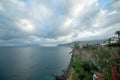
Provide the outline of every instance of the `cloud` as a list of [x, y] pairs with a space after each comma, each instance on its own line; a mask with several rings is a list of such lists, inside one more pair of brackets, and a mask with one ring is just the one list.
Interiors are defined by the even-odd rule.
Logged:
[[19, 22], [18, 22], [15, 24], [19, 26], [17, 27], [23, 31], [28, 32], [34, 32], [35, 29], [34, 28], [33, 24], [28, 20], [24, 19], [20, 19]]
[[9, 45], [13, 46], [18, 45], [55, 45], [61, 43], [65, 43], [74, 41], [78, 40], [78, 41], [82, 40], [99, 39], [108, 38], [113, 36], [114, 32], [120, 28], [120, 16], [119, 18], [120, 12], [120, 4], [119, 6], [120, 1], [118, 0], [112, 2], [112, 3], [105, 5], [104, 3], [104, 7], [100, 7], [103, 5], [97, 0], [33, 0], [6, 0], [1, 0], [0, 3], [0, 44], [1, 46], [5, 45]]
[[0, 11], [4, 10], [3, 9], [1, 2], [0, 5]]

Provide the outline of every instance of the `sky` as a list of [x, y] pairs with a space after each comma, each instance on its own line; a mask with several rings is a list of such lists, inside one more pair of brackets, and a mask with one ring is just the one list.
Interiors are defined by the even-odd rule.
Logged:
[[120, 30], [120, 0], [0, 0], [0, 46], [20, 46], [29, 45], [46, 46], [50, 46], [59, 44], [68, 43], [74, 41], [79, 41], [105, 39], [109, 38], [114, 36], [115, 31]]

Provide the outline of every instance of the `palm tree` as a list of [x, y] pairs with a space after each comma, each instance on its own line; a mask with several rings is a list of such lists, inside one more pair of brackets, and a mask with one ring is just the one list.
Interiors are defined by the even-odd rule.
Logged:
[[114, 33], [118, 35], [119, 43], [120, 41], [120, 31], [117, 31]]

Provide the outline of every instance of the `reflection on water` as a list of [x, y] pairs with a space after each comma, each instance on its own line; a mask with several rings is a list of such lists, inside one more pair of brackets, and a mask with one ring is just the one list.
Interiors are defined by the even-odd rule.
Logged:
[[70, 48], [54, 47], [15, 47], [17, 48], [11, 47], [0, 47], [0, 80], [54, 80], [53, 76], [52, 76], [53, 74], [60, 75], [62, 74], [62, 71], [60, 70], [66, 69], [70, 61], [71, 55], [70, 57], [69, 53], [71, 50]]

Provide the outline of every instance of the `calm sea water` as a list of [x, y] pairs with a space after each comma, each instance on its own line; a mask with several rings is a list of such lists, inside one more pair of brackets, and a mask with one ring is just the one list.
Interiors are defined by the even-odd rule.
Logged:
[[53, 74], [54, 75], [60, 75], [62, 74], [62, 70], [66, 69], [69, 64], [70, 60], [71, 57], [69, 53], [71, 50], [70, 48], [60, 47], [0, 47], [0, 80], [54, 80]]

